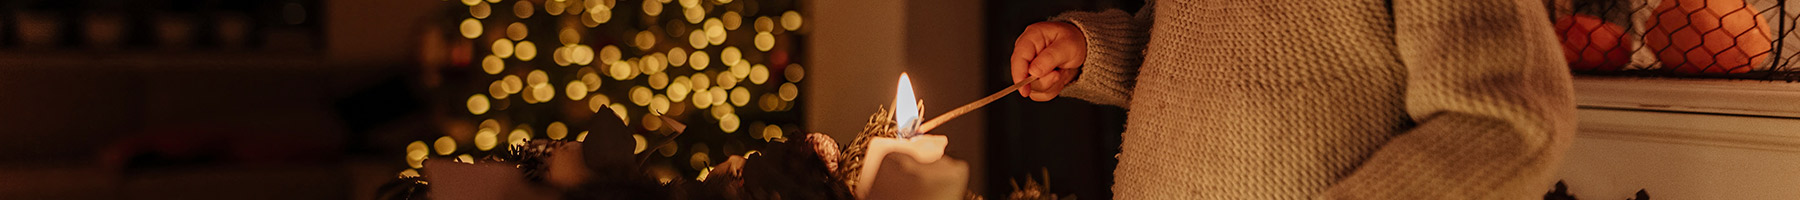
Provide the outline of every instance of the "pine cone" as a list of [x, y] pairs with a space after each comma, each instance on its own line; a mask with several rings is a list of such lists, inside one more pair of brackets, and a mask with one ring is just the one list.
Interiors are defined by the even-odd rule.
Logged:
[[840, 158], [841, 160], [838, 144], [830, 136], [820, 133], [811, 133], [806, 136], [807, 141], [811, 144], [815, 152], [825, 164], [827, 171], [836, 171], [838, 168]]

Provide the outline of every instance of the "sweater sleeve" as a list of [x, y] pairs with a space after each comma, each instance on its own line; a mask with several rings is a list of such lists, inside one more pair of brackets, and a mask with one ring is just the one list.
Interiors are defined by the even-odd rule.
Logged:
[[1392, 2], [1397, 53], [1408, 71], [1404, 97], [1406, 110], [1417, 126], [1392, 137], [1355, 170], [1328, 189], [1321, 199], [1525, 199], [1538, 197], [1551, 182], [1562, 153], [1569, 144], [1575, 128], [1571, 80], [1541, 1], [1535, 0], [1396, 0]]
[[1099, 12], [1067, 12], [1051, 18], [1052, 21], [1063, 21], [1072, 23], [1081, 29], [1086, 38], [1087, 54], [1079, 75], [1062, 91], [1060, 95], [1089, 101], [1098, 104], [1127, 107], [1138, 69], [1143, 60], [1154, 7], [1154, 0], [1146, 3], [1135, 16], [1116, 9], [1111, 9]]

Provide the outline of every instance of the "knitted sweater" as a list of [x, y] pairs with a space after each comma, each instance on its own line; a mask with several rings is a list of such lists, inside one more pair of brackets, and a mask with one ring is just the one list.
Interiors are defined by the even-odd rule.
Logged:
[[1118, 10], [1066, 13], [1051, 19], [1076, 24], [1086, 36], [1088, 55], [1081, 72], [1061, 95], [1129, 109], [1113, 190], [1118, 199], [1519, 199], [1540, 197], [1552, 183], [1551, 177], [1575, 129], [1571, 79], [1541, 0], [1167, 0], [1150, 3], [1135, 16]]

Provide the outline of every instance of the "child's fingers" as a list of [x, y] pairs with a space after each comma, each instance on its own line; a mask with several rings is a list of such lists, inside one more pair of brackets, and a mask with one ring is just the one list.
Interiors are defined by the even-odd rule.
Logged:
[[[1045, 47], [1046, 43], [1041, 31], [1028, 28], [1015, 42], [1014, 49], [1011, 60], [1010, 73], [1013, 83], [1017, 83], [1029, 76], [1029, 66], [1036, 59], [1040, 58], [1040, 51]], [[1029, 97], [1032, 91], [1027, 88], [1019, 90], [1021, 97]]]

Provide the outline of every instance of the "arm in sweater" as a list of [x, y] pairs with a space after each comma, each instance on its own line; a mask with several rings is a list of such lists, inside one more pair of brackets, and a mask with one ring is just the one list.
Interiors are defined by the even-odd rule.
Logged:
[[1087, 54], [1079, 75], [1064, 89], [1060, 95], [1089, 101], [1098, 104], [1127, 107], [1138, 68], [1142, 63], [1148, 38], [1154, 1], [1147, 3], [1135, 16], [1116, 9], [1111, 9], [1099, 12], [1068, 12], [1051, 18], [1052, 21], [1066, 21], [1078, 26], [1086, 37]]
[[1538, 197], [1550, 183], [1563, 151], [1569, 143], [1575, 127], [1571, 80], [1541, 1], [1535, 0], [1393, 0], [1395, 39], [1401, 63], [1409, 69], [1404, 105], [1417, 126], [1393, 137], [1353, 172], [1336, 183], [1323, 195], [1324, 199], [1525, 199]]

